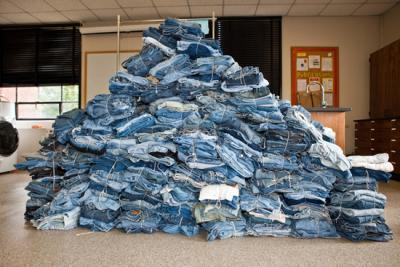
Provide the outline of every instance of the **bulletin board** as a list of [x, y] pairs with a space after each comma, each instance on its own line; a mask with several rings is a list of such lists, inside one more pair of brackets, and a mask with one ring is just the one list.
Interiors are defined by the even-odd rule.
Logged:
[[310, 85], [310, 94], [306, 94], [306, 88], [309, 83], [313, 81], [317, 81], [323, 84], [325, 89], [325, 96], [328, 106], [339, 107], [338, 62], [338, 47], [291, 47], [291, 84], [292, 92], [291, 96], [292, 104], [301, 104], [304, 106], [320, 106], [321, 100], [321, 89], [319, 85]]

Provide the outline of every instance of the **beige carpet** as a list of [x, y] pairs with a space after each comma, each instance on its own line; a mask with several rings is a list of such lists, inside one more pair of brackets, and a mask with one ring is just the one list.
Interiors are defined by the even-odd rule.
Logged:
[[25, 202], [27, 198], [24, 188], [30, 178], [26, 174], [19, 172], [0, 175], [0, 266], [153, 266], [287, 266], [400, 266], [400, 197], [400, 183], [395, 181], [380, 185], [380, 191], [387, 195], [389, 201], [386, 210], [386, 218], [394, 233], [394, 240], [386, 243], [365, 242], [355, 243], [342, 239], [328, 240], [319, 239], [305, 240], [300, 240], [292, 238], [249, 237], [210, 242], [206, 242], [204, 234], [193, 238], [189, 238], [179, 235], [170, 235], [159, 233], [151, 235], [141, 234], [126, 234], [115, 230], [109, 233], [92, 233], [84, 229], [78, 229], [71, 231], [37, 231], [24, 221], [23, 216]]

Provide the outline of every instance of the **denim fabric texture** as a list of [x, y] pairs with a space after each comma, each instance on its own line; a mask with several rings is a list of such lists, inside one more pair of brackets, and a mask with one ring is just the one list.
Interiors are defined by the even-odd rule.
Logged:
[[[208, 241], [245, 236], [262, 236], [308, 238], [337, 238], [341, 236], [356, 241], [364, 240], [389, 241], [393, 236], [383, 217], [387, 198], [376, 191], [378, 181], [388, 182], [391, 174], [381, 171], [354, 167], [335, 143], [335, 136], [332, 130], [313, 120], [308, 110], [272, 95], [268, 87], [269, 83], [256, 66], [240, 66], [230, 55], [224, 55], [218, 42], [205, 37], [200, 25], [189, 20], [182, 21], [168, 18], [157, 28], [151, 27], [143, 32], [143, 50], [122, 62], [123, 70], [115, 73], [109, 80], [109, 93], [98, 95], [88, 102], [85, 110], [76, 109], [62, 114], [55, 120], [52, 133], [40, 143], [42, 147], [37, 153], [26, 155], [26, 161], [17, 164], [16, 168], [30, 172], [32, 180], [26, 187], [29, 199], [26, 204], [25, 219], [41, 230], [68, 230], [78, 226], [105, 233], [116, 228], [127, 233], [148, 233], [161, 232], [192, 237], [206, 230]], [[372, 159], [359, 157], [356, 162], [368, 161]], [[378, 156], [379, 160], [388, 160], [387, 156]]]

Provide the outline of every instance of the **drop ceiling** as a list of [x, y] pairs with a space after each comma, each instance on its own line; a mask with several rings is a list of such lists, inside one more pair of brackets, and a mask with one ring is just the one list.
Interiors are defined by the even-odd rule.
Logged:
[[123, 20], [161, 19], [168, 16], [184, 18], [193, 17], [210, 17], [213, 11], [218, 16], [362, 16], [381, 15], [397, 4], [400, 0], [0, 0], [0, 24], [58, 23], [79, 22], [83, 23], [92, 22], [111, 21], [119, 14]]

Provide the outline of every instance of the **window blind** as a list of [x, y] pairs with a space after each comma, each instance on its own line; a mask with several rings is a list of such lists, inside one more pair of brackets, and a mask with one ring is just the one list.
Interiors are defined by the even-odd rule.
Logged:
[[264, 75], [270, 84], [269, 88], [273, 94], [280, 96], [281, 94], [281, 17], [226, 17], [220, 18], [216, 21], [216, 38], [220, 41], [224, 54], [230, 55], [242, 66], [257, 66]]
[[0, 28], [0, 83], [2, 86], [19, 84], [19, 86], [28, 85], [61, 84], [80, 84], [81, 62], [81, 38], [79, 30], [76, 26], [53, 26], [25, 27], [21, 27]]

